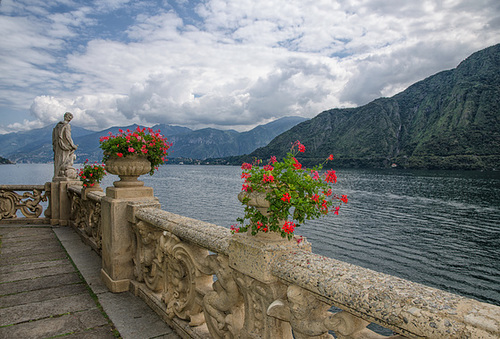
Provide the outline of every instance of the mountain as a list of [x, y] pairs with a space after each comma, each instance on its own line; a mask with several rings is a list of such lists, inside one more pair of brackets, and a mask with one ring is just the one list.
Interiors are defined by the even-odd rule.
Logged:
[[[0, 156], [6, 157], [15, 162], [30, 163], [38, 163], [49, 162], [53, 160], [52, 141], [52, 131], [55, 125], [56, 124], [37, 129], [26, 131], [0, 135]], [[72, 136], [74, 140], [77, 138], [85, 136], [95, 132], [72, 125]]]
[[0, 157], [0, 165], [5, 164], [13, 164], [10, 160], [6, 159], [7, 158]]
[[274, 139], [267, 146], [258, 149], [249, 155], [230, 159], [235, 164], [256, 158], [267, 159], [272, 155], [283, 156], [289, 149], [292, 142], [299, 140], [306, 146], [307, 150], [302, 159], [306, 164], [319, 163], [331, 153], [335, 156], [334, 167], [361, 167], [382, 168], [393, 167], [423, 169], [500, 169], [500, 44], [475, 53], [462, 62], [454, 69], [441, 72], [427, 78], [411, 86], [404, 91], [389, 98], [379, 98], [361, 107], [342, 109], [332, 109], [321, 113], [314, 118], [297, 125]]
[[[306, 119], [299, 117], [285, 117], [264, 125], [258, 126], [250, 131], [241, 133], [232, 130], [226, 131], [208, 128], [194, 131], [185, 127], [160, 124], [153, 126], [153, 130], [158, 130], [174, 144], [169, 151], [169, 158], [177, 157], [203, 160], [210, 157], [222, 157], [232, 155], [239, 155], [251, 152], [257, 148], [265, 145], [276, 136]], [[0, 156], [6, 157], [17, 163], [41, 163], [53, 161], [52, 138], [53, 125], [36, 130], [0, 135]], [[76, 162], [81, 163], [88, 159], [92, 162], [102, 160], [102, 151], [99, 147], [99, 138], [110, 133], [117, 134], [119, 129], [135, 129], [137, 125], [122, 127], [114, 127], [98, 132], [88, 130], [72, 125], [72, 136], [74, 143], [78, 145]]]
[[264, 125], [260, 125], [249, 131], [241, 133], [233, 130], [219, 130], [211, 128], [207, 128], [171, 136], [169, 139], [173, 144], [169, 152], [172, 157], [203, 159], [212, 158], [217, 158], [247, 154], [253, 151], [257, 148], [267, 145], [273, 138], [301, 122], [307, 119], [300, 117], [285, 117]]
[[[134, 130], [139, 126], [135, 124], [130, 126], [120, 127], [112, 127], [105, 130], [77, 137], [73, 137], [73, 142], [79, 146], [76, 152], [77, 158], [77, 162], [83, 162], [87, 159], [92, 162], [102, 160], [102, 151], [99, 146], [99, 139], [103, 136], [109, 135], [109, 133], [118, 134], [120, 129], [126, 131], [127, 129]], [[158, 130], [170, 140], [171, 136], [184, 133], [193, 132], [189, 128], [178, 126], [173, 126], [160, 124], [153, 127], [154, 131]]]

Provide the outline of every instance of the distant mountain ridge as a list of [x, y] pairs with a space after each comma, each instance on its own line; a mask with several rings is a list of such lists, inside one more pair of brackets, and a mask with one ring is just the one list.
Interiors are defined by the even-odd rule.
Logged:
[[[185, 127], [160, 124], [153, 126], [154, 130], [158, 130], [174, 144], [169, 151], [169, 159], [179, 158], [185, 162], [193, 159], [202, 160], [213, 157], [235, 156], [251, 152], [258, 147], [264, 146], [276, 136], [297, 124], [308, 119], [300, 117], [284, 117], [264, 125], [260, 125], [249, 131], [241, 133], [233, 130], [226, 131], [208, 128], [199, 130], [192, 130]], [[53, 161], [52, 138], [53, 125], [34, 130], [0, 135], [0, 155], [14, 162], [21, 163], [44, 163]], [[99, 147], [99, 138], [110, 133], [117, 134], [119, 129], [135, 129], [137, 125], [114, 127], [98, 132], [88, 130], [71, 124], [73, 142], [78, 145], [76, 162], [81, 163], [88, 159], [92, 162], [102, 160], [102, 151]]]
[[0, 157], [0, 164], [13, 164], [10, 160], [2, 157]]
[[169, 139], [173, 144], [170, 154], [174, 157], [202, 159], [211, 158], [219, 158], [250, 153], [257, 148], [267, 145], [273, 138], [307, 119], [300, 117], [286, 117], [274, 121], [264, 125], [260, 125], [249, 131], [241, 133], [233, 130], [219, 130], [211, 128], [207, 128], [189, 132], [190, 133], [179, 133], [174, 135]]
[[500, 169], [500, 44], [475, 53], [462, 62], [454, 69], [438, 73], [414, 84], [404, 91], [389, 98], [379, 98], [361, 107], [342, 109], [332, 109], [321, 113], [314, 118], [297, 125], [274, 139], [266, 146], [258, 149], [247, 156], [226, 159], [235, 164], [250, 160], [255, 157], [265, 159], [273, 155], [282, 156], [289, 150], [290, 144], [298, 139], [308, 148], [302, 160], [307, 163], [319, 162], [330, 154], [334, 154], [335, 160], [332, 166], [382, 168], [393, 167], [423, 169]]

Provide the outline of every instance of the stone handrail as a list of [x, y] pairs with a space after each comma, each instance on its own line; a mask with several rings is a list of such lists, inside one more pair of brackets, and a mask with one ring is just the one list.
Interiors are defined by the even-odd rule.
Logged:
[[272, 272], [286, 284], [301, 286], [321, 301], [331, 304], [365, 320], [375, 322], [398, 333], [411, 337], [446, 338], [500, 338], [500, 307], [481, 302], [403, 279], [304, 251], [296, 251], [283, 254], [273, 262]]
[[70, 225], [77, 231], [84, 242], [91, 246], [93, 250], [100, 254], [102, 250], [102, 239], [101, 216], [101, 200], [105, 195], [101, 188], [97, 186], [95, 190], [84, 189], [80, 186], [70, 186], [68, 189], [68, 195], [70, 195], [71, 208], [70, 219]]
[[[11, 222], [17, 222], [30, 223], [34, 222], [41, 223], [48, 223], [50, 220], [50, 191], [50, 183], [43, 185], [0, 185], [0, 220], [2, 223]], [[46, 209], [43, 217], [41, 217], [43, 210], [41, 202], [49, 201], [49, 207]], [[25, 218], [18, 218], [18, 212], [20, 211]], [[21, 194], [16, 192], [25, 192]]]
[[[332, 331], [340, 338], [388, 338], [366, 328], [373, 321], [400, 334], [392, 337], [465, 338], [500, 338], [500, 307], [484, 303], [311, 253], [307, 241], [291, 241], [275, 239], [265, 239], [239, 234], [231, 235], [228, 229], [154, 208], [135, 206], [129, 218], [135, 235], [133, 260], [134, 264], [133, 290], [184, 337], [240, 338], [332, 338], [328, 332]], [[332, 305], [343, 310], [334, 314], [330, 310]]]

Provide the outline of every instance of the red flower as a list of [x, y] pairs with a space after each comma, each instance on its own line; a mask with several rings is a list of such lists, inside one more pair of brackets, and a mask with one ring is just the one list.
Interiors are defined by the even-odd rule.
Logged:
[[135, 149], [133, 147], [129, 147], [128, 150], [128, 152], [133, 153], [135, 152]]
[[268, 175], [264, 174], [263, 176], [263, 180], [261, 181], [266, 182], [273, 182], [274, 180], [274, 179], [273, 175]]
[[313, 174], [313, 177], [311, 177], [315, 180], [319, 180], [319, 175], [318, 171], [315, 171], [311, 170], [311, 174]]
[[248, 163], [243, 163], [241, 167], [241, 169], [246, 170], [250, 170], [252, 168], [252, 164]]
[[276, 156], [272, 156], [269, 161], [270, 164], [273, 164], [277, 162]]
[[282, 229], [285, 233], [291, 234], [293, 233], [296, 226], [295, 223], [294, 223], [290, 221], [286, 221], [283, 226]]
[[123, 157], [123, 153], [117, 153], [115, 154], [119, 157]]
[[302, 167], [302, 166], [294, 156], [293, 160], [295, 161], [295, 164], [292, 164], [296, 170], [301, 169]]
[[334, 159], [333, 154], [330, 154], [330, 157], [329, 155], [328, 160], [332, 161]]
[[262, 168], [266, 171], [272, 171], [274, 169], [273, 166], [269, 165], [266, 165]]
[[290, 201], [291, 195], [290, 197], [289, 193], [285, 193], [281, 199], [282, 201], [287, 202], [289, 203]]
[[305, 151], [305, 146], [299, 142], [298, 143], [298, 151], [302, 153], [306, 152]]
[[348, 199], [346, 195], [341, 195], [343, 196], [339, 199], [344, 203], [348, 203]]
[[323, 200], [321, 208], [321, 210], [325, 211], [329, 210], [328, 209], [327, 201], [325, 200]]
[[326, 176], [325, 180], [326, 182], [335, 183], [337, 182], [337, 178], [336, 174], [334, 170], [328, 170], [326, 174], [324, 175]]

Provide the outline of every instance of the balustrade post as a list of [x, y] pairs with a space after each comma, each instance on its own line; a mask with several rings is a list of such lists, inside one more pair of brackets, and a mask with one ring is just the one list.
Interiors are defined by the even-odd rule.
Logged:
[[241, 334], [241, 338], [293, 338], [289, 322], [267, 315], [267, 308], [277, 299], [286, 298], [286, 286], [279, 282], [271, 271], [272, 262], [282, 253], [297, 250], [311, 251], [311, 245], [304, 238], [288, 240], [283, 238], [277, 233], [263, 234], [259, 233], [255, 236], [247, 234], [236, 234], [231, 238], [229, 246], [229, 266], [236, 271], [236, 281], [245, 301], [245, 315], [244, 324]]
[[73, 185], [80, 186], [82, 185], [81, 181], [73, 179], [61, 177], [55, 177], [51, 183], [50, 197], [51, 219], [51, 225], [56, 225], [65, 226], [69, 225], [69, 221], [71, 216], [71, 202], [68, 193], [68, 187]]
[[101, 203], [102, 249], [102, 263], [101, 278], [104, 282], [110, 291], [117, 293], [120, 292], [128, 291], [130, 282], [134, 278], [133, 255], [133, 244], [134, 234], [131, 226], [134, 216], [129, 214], [133, 214], [134, 208], [127, 207], [130, 205], [135, 205], [139, 204], [143, 207], [151, 207], [160, 208], [159, 200], [153, 195], [153, 188], [144, 186], [137, 186], [135, 187], [107, 187], [106, 194]]

